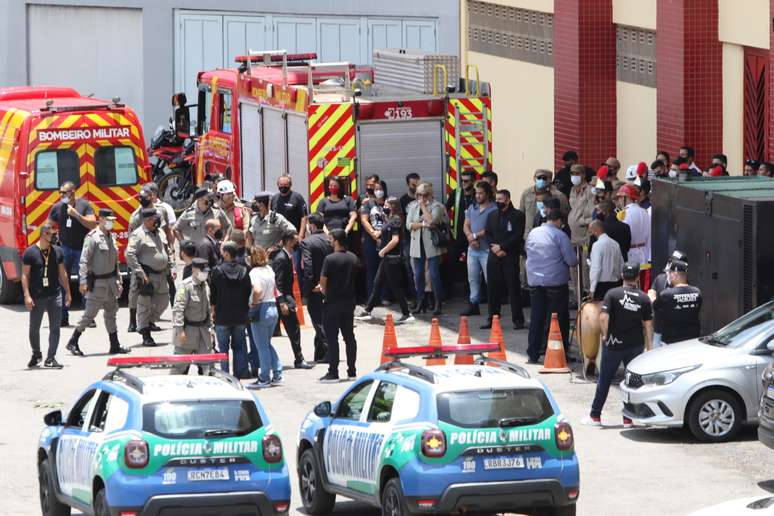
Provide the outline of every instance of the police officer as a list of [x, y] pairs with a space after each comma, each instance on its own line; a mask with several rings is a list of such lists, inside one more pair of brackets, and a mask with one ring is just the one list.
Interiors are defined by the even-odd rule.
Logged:
[[[210, 308], [210, 290], [207, 282], [209, 271], [207, 260], [200, 258], [194, 258], [192, 264], [192, 276], [184, 280], [177, 291], [172, 312], [174, 354], [207, 354], [213, 349], [211, 332], [212, 322]], [[187, 365], [173, 367], [173, 373], [180, 373], [186, 371]]]
[[702, 303], [702, 297], [700, 289], [689, 285], [687, 281], [688, 264], [684, 261], [672, 259], [670, 263], [667, 274], [670, 287], [666, 288], [660, 292], [653, 303], [653, 307], [658, 320], [662, 344], [669, 344], [686, 340], [700, 337], [700, 314]]
[[205, 222], [210, 219], [217, 219], [220, 223], [223, 234], [226, 235], [230, 233], [232, 226], [228, 216], [221, 209], [214, 207], [210, 193], [207, 189], [201, 188], [195, 192], [195, 200], [194, 204], [184, 211], [180, 216], [175, 226], [175, 235], [180, 240], [192, 240], [197, 247], [204, 241], [206, 233], [205, 226]]
[[137, 274], [140, 287], [137, 305], [137, 324], [139, 333], [143, 336], [143, 346], [157, 346], [151, 335], [151, 322], [157, 319], [166, 308], [168, 301], [168, 284], [166, 278], [168, 273], [173, 265], [171, 257], [167, 251], [165, 237], [159, 232], [160, 218], [155, 208], [147, 208], [142, 212], [144, 225], [132, 232], [126, 252], [127, 263], [133, 274]]
[[[652, 308], [650, 300], [645, 293], [638, 289], [636, 285], [640, 270], [637, 263], [624, 265], [622, 274], [623, 286], [614, 288], [607, 292], [602, 303], [600, 321], [604, 346], [596, 390], [590, 414], [580, 422], [590, 426], [601, 426], [601, 412], [607, 397], [612, 380], [621, 363], [625, 366], [645, 349], [652, 350]], [[623, 420], [624, 429], [632, 426], [632, 421], [624, 415]]]
[[73, 355], [84, 356], [79, 347], [79, 338], [102, 308], [106, 328], [108, 332], [110, 345], [109, 354], [129, 353], [130, 350], [121, 346], [117, 335], [116, 316], [119, 306], [118, 301], [122, 291], [122, 284], [118, 269], [118, 254], [114, 236], [112, 232], [115, 218], [111, 209], [99, 209], [98, 227], [89, 232], [84, 241], [79, 267], [79, 287], [81, 294], [85, 296], [85, 310], [82, 318], [70, 339], [66, 347]]
[[[688, 263], [688, 256], [683, 252], [676, 249], [669, 258], [663, 272], [656, 276], [650, 286], [647, 294], [653, 303], [660, 293], [667, 288], [672, 286], [669, 282], [668, 274], [672, 261], [677, 260]], [[654, 324], [653, 347], [656, 348], [661, 346], [661, 325], [658, 314], [654, 312]]]
[[261, 192], [254, 197], [253, 208], [254, 215], [251, 223], [250, 230], [247, 234], [247, 239], [248, 247], [259, 246], [266, 250], [272, 258], [274, 253], [278, 249], [281, 238], [287, 233], [297, 231], [291, 222], [287, 220], [284, 216], [270, 209], [270, 204], [271, 194], [267, 192]]

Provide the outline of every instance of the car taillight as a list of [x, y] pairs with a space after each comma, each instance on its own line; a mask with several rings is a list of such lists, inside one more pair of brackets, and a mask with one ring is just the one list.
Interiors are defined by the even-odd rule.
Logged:
[[127, 467], [135, 469], [143, 468], [147, 466], [149, 461], [148, 444], [142, 440], [132, 440], [127, 442], [124, 448], [124, 457]]
[[270, 434], [263, 437], [262, 444], [263, 456], [265, 461], [271, 464], [276, 463], [282, 460], [282, 447], [280, 439], [277, 435]]
[[446, 451], [446, 441], [445, 434], [440, 429], [431, 429], [423, 432], [421, 442], [421, 451], [426, 457], [435, 458], [442, 457]]
[[574, 445], [574, 438], [572, 429], [569, 423], [565, 422], [557, 422], [554, 428], [556, 446], [561, 451], [568, 451], [572, 449]]

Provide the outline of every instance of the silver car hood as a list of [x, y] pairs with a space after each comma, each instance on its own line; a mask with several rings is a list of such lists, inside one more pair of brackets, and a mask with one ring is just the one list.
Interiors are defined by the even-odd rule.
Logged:
[[652, 351], [644, 353], [633, 360], [628, 365], [627, 370], [641, 375], [677, 369], [706, 363], [727, 355], [735, 350], [702, 343], [696, 339], [668, 345], [664, 345]]

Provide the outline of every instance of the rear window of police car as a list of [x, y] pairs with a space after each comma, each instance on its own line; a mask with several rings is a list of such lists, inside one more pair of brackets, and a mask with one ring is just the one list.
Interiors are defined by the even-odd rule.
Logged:
[[246, 435], [262, 427], [262, 422], [254, 402], [247, 400], [195, 400], [191, 401], [182, 401], [149, 403], [143, 407], [143, 430], [168, 439], [185, 439], [222, 436], [226, 437]]
[[464, 428], [473, 428], [507, 426], [521, 426], [535, 424], [543, 421], [553, 415], [553, 410], [543, 390], [535, 388], [527, 389], [494, 389], [440, 393], [437, 397], [437, 407], [439, 419], [444, 422]]

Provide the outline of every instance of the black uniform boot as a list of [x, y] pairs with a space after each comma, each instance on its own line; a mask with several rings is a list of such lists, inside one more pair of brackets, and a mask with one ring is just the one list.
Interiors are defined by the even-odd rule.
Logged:
[[84, 356], [84, 353], [80, 350], [79, 345], [79, 339], [82, 333], [76, 329], [66, 345], [66, 349], [76, 356]]
[[123, 354], [130, 353], [131, 350], [127, 348], [121, 346], [118, 340], [117, 331], [109, 334], [110, 345], [109, 354]]
[[468, 316], [479, 315], [481, 314], [480, 309], [478, 304], [469, 303], [465, 310], [464, 310], [459, 314], [462, 316]]
[[140, 333], [143, 337], [142, 346], [149, 347], [155, 347], [158, 345], [151, 336], [151, 332], [149, 328], [145, 328], [141, 330], [140, 329]]
[[130, 321], [129, 326], [127, 331], [131, 333], [137, 331], [136, 324], [136, 316], [137, 310], [135, 309], [130, 309]]

